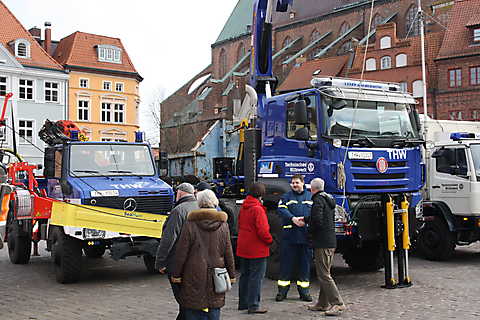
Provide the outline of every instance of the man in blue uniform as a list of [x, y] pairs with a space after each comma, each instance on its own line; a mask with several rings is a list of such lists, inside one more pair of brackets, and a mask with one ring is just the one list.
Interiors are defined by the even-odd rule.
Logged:
[[307, 229], [302, 217], [309, 217], [312, 204], [310, 192], [304, 189], [304, 179], [302, 175], [292, 175], [290, 186], [292, 190], [284, 194], [279, 202], [277, 211], [281, 218], [283, 227], [282, 238], [280, 244], [280, 276], [278, 282], [278, 293], [276, 297], [276, 301], [283, 301], [287, 296], [291, 281], [294, 276], [293, 272], [297, 269], [296, 281], [301, 300], [311, 302], [312, 298], [309, 293], [310, 262], [312, 255], [307, 239]]

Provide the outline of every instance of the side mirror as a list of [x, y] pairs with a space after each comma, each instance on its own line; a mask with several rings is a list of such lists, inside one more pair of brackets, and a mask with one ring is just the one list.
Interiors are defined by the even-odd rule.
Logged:
[[290, 102], [294, 104], [293, 109], [294, 107], [294, 112], [295, 124], [300, 125], [304, 125], [308, 124], [308, 120], [307, 109], [305, 100], [298, 100], [294, 102]]

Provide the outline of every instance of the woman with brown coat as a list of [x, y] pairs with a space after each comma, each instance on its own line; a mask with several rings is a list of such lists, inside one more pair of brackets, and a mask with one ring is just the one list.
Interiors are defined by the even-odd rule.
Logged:
[[229, 229], [227, 223], [227, 214], [215, 209], [218, 205], [218, 200], [212, 190], [205, 190], [197, 193], [197, 201], [200, 208], [189, 213], [177, 244], [174, 260], [174, 268], [172, 276], [172, 282], [181, 283], [180, 296], [180, 303], [185, 310], [185, 315], [187, 320], [207, 319], [212, 320], [220, 319], [220, 309], [225, 303], [225, 293], [215, 293], [213, 279], [213, 268], [226, 268], [231, 279], [235, 282], [235, 273], [233, 251], [231, 246]]

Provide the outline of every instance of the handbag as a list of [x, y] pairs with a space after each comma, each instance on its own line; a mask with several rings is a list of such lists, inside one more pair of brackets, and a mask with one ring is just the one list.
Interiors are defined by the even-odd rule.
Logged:
[[224, 293], [230, 290], [231, 290], [231, 281], [228, 273], [226, 268], [213, 268], [213, 274], [214, 288], [216, 293]]

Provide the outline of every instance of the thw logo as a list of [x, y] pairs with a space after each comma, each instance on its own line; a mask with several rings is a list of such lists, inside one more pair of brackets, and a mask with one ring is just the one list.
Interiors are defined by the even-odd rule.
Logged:
[[404, 150], [395, 149], [391, 150], [388, 150], [388, 152], [390, 160], [406, 160], [407, 158], [407, 150]]

